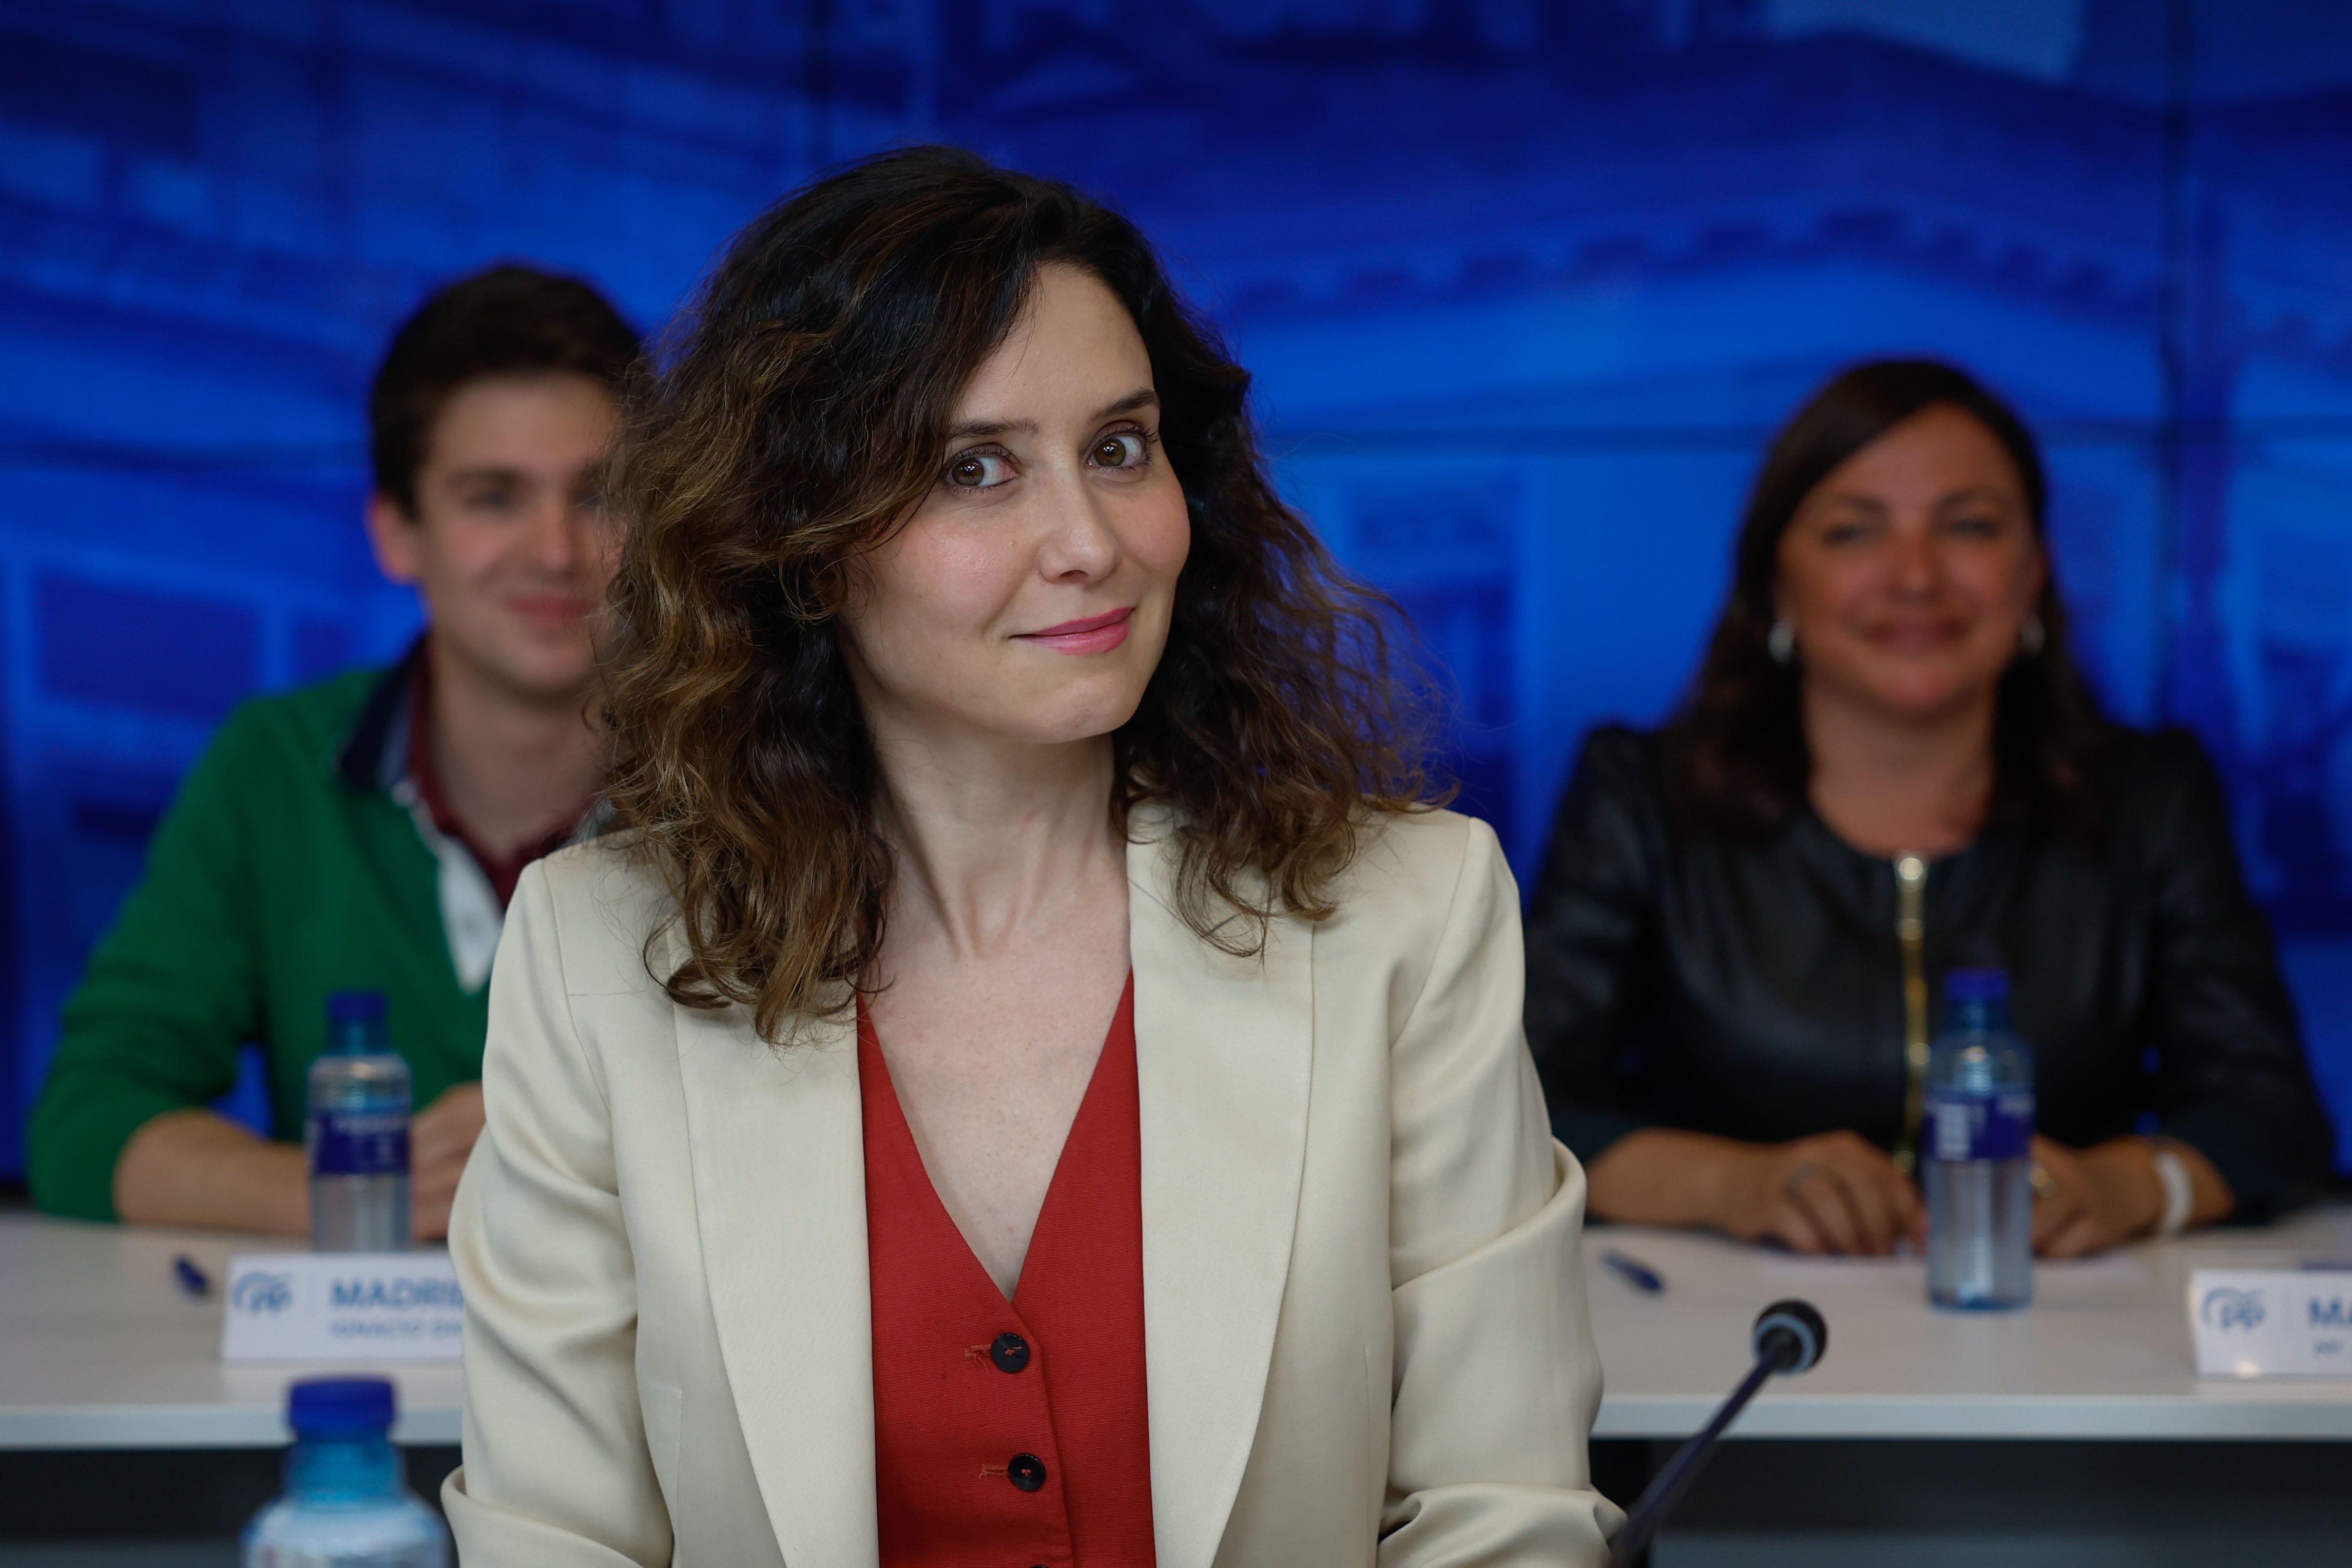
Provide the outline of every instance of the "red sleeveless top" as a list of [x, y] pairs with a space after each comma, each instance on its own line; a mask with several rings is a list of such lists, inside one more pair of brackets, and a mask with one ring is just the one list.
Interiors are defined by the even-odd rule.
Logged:
[[1145, 1375], [1138, 1092], [1130, 976], [1087, 1092], [1061, 1153], [1011, 1303], [995, 1286], [940, 1200], [922, 1163], [861, 1000], [858, 1036], [871, 1284], [877, 1508], [881, 1568], [959, 1568], [982, 1563], [1059, 1568], [1150, 1568], [1154, 1562]]

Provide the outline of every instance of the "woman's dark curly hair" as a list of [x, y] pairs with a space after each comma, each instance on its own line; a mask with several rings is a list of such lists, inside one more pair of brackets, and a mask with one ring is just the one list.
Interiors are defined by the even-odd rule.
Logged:
[[[1887, 360], [1862, 363], [1835, 377], [1811, 398], [1776, 435], [1752, 488], [1737, 544], [1732, 588], [1693, 688], [1666, 731], [1670, 794], [1682, 820], [1702, 830], [1748, 838], [1769, 831], [1805, 806], [1812, 765], [1802, 726], [1799, 662], [1781, 666], [1769, 651], [1780, 545], [1802, 502], [1839, 465], [1901, 423], [1933, 406], [1948, 405], [1970, 414], [1996, 437], [2015, 466], [2037, 540], [2046, 540], [2047, 476], [2035, 442], [2015, 412], [1972, 377], [1949, 364], [1926, 360]], [[2039, 653], [2015, 659], [1999, 683], [1994, 735], [1995, 780], [1990, 821], [2046, 822], [2079, 841], [2095, 841], [2102, 825], [2092, 776], [2108, 730], [2070, 655], [2066, 615], [2052, 566], [2035, 608], [2044, 636]]]
[[671, 998], [694, 1008], [748, 1004], [764, 1039], [787, 1039], [794, 1018], [837, 1012], [872, 975], [895, 862], [877, 824], [878, 768], [834, 619], [866, 553], [902, 524], [939, 479], [954, 400], [1017, 320], [1042, 266], [1069, 264], [1099, 277], [1128, 308], [1147, 350], [1162, 410], [1162, 446], [1185, 492], [1192, 533], [1164, 653], [1135, 714], [1114, 736], [1116, 822], [1147, 805], [1164, 807], [1177, 844], [1180, 914], [1203, 939], [1235, 954], [1256, 952], [1276, 912], [1319, 920], [1371, 817], [1418, 807], [1428, 791], [1427, 706], [1392, 665], [1382, 629], [1388, 601], [1347, 577], [1270, 484], [1246, 409], [1248, 377], [1171, 288], [1150, 245], [1130, 223], [1066, 186], [1001, 170], [962, 151], [924, 147], [875, 156], [796, 193], [738, 235], [672, 333], [615, 465], [613, 500], [627, 524], [607, 655], [607, 716], [617, 747], [612, 800], [676, 901], [688, 956], [665, 980]]

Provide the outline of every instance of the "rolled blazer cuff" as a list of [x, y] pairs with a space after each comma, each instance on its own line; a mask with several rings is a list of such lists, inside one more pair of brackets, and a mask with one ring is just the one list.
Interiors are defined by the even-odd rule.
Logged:
[[[1607, 1558], [1606, 1539], [1622, 1521], [1622, 1512], [1591, 1488], [1587, 1463], [1564, 1476], [1562, 1457], [1585, 1458], [1585, 1442], [1600, 1402], [1601, 1380], [1581, 1274], [1582, 1171], [1567, 1150], [1554, 1145], [1556, 1190], [1542, 1208], [1486, 1246], [1398, 1285], [1393, 1292], [1398, 1375], [1391, 1427], [1391, 1501], [1383, 1516], [1381, 1567], [1457, 1563], [1598, 1564]], [[1543, 1436], [1500, 1452], [1482, 1435], [1491, 1430]], [[1505, 1358], [1493, 1352], [1498, 1339], [1531, 1353]]]
[[466, 1492], [463, 1468], [446, 1477], [441, 1490], [442, 1505], [455, 1532], [465, 1542], [465, 1568], [494, 1568], [507, 1564], [532, 1568], [652, 1568], [600, 1543], [532, 1518], [479, 1501]]

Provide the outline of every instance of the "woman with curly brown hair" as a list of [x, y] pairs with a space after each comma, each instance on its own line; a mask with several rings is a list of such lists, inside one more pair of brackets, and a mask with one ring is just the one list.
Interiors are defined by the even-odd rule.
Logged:
[[1491, 831], [1427, 805], [1412, 707], [1390, 676], [1372, 596], [1348, 580], [1271, 488], [1245, 413], [1246, 377], [1177, 298], [1135, 228], [1071, 191], [938, 149], [876, 158], [802, 192], [744, 231], [711, 277], [640, 416], [616, 485], [628, 524], [609, 698], [626, 835], [545, 861], [524, 879], [494, 981], [483, 1136], [452, 1230], [468, 1305], [467, 1462], [446, 1495], [468, 1563], [1071, 1564], [1598, 1563], [1613, 1511], [1588, 1488], [1584, 1443], [1598, 1390], [1578, 1268], [1582, 1177], [1551, 1142], [1520, 1030], [1517, 896]]

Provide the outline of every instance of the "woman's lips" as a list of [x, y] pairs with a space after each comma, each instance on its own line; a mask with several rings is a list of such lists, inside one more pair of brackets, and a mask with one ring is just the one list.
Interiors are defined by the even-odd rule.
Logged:
[[1880, 647], [1895, 653], [1923, 653], [1938, 652], [1968, 639], [1973, 629], [1968, 622], [1901, 622], [1883, 623], [1869, 630], [1866, 634], [1869, 640]]
[[1066, 622], [1032, 633], [1016, 634], [1016, 640], [1026, 641], [1067, 654], [1087, 654], [1108, 652], [1124, 643], [1129, 634], [1129, 621], [1134, 608], [1130, 605], [1105, 614]]

